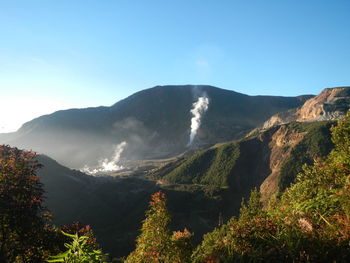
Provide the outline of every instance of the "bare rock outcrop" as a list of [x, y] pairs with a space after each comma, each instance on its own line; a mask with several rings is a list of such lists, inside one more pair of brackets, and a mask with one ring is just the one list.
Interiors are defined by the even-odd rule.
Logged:
[[305, 137], [306, 132], [298, 132], [294, 130], [290, 129], [287, 126], [283, 125], [278, 128], [278, 129], [272, 136], [269, 145], [270, 150], [269, 163], [270, 168], [271, 172], [266, 178], [260, 186], [260, 190], [262, 197], [263, 202], [267, 201], [272, 195], [278, 192], [278, 178], [283, 164], [290, 154], [291, 150]]
[[350, 106], [350, 87], [339, 87], [337, 88], [327, 88], [322, 91], [319, 95], [308, 100], [300, 107], [295, 110], [290, 110], [286, 112], [279, 113], [273, 116], [263, 124], [263, 130], [273, 126], [279, 125], [293, 121], [306, 122], [314, 121], [331, 120], [337, 119], [343, 116], [349, 110]]

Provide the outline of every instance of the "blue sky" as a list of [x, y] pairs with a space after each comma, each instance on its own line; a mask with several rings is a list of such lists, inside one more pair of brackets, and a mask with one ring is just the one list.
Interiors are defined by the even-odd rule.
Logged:
[[182, 1], [158, 0], [94, 0], [40, 0], [0, 0], [0, 91], [2, 103], [0, 103], [0, 133], [16, 130], [22, 123], [40, 115], [65, 108], [110, 105], [137, 91], [157, 85], [176, 84], [207, 84], [252, 95], [278, 95], [291, 96], [303, 94], [316, 94], [326, 87], [350, 85], [350, 1], [346, 0], [215, 0], [186, 0]]

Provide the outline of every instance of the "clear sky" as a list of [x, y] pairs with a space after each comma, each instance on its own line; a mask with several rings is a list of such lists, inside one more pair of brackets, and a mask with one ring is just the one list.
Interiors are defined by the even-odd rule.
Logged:
[[0, 132], [14, 131], [24, 122], [59, 109], [104, 105], [108, 106], [137, 91], [158, 85], [175, 84], [207, 84], [252, 95], [285, 95], [316, 94], [326, 87], [350, 85], [350, 0], [152, 0], [39, 0], [0, 0]]

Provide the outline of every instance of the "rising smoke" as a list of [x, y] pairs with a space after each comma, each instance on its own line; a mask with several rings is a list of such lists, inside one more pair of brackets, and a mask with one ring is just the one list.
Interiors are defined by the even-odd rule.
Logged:
[[124, 168], [123, 166], [119, 164], [122, 152], [124, 151], [127, 144], [125, 141], [123, 141], [115, 147], [115, 151], [110, 161], [108, 158], [107, 158], [100, 160], [97, 168], [91, 169], [86, 164], [82, 170], [82, 171], [89, 174], [95, 174], [109, 172], [116, 171], [120, 170]]
[[197, 101], [194, 104], [193, 102], [193, 107], [191, 110], [192, 117], [191, 122], [191, 129], [189, 142], [186, 146], [190, 146], [193, 142], [201, 123], [201, 119], [203, 115], [207, 110], [208, 109], [209, 101], [208, 97], [206, 95], [202, 95], [204, 96], [199, 97]]

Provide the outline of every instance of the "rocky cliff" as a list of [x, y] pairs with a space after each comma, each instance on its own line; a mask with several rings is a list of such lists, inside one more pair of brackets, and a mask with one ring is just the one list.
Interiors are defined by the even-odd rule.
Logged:
[[336, 88], [327, 88], [323, 90], [320, 94], [306, 101], [303, 105], [296, 109], [285, 112], [279, 113], [273, 116], [269, 119], [263, 124], [263, 129], [293, 121], [308, 122], [312, 121], [333, 120], [340, 118], [345, 114], [350, 107], [350, 87], [338, 87]]

